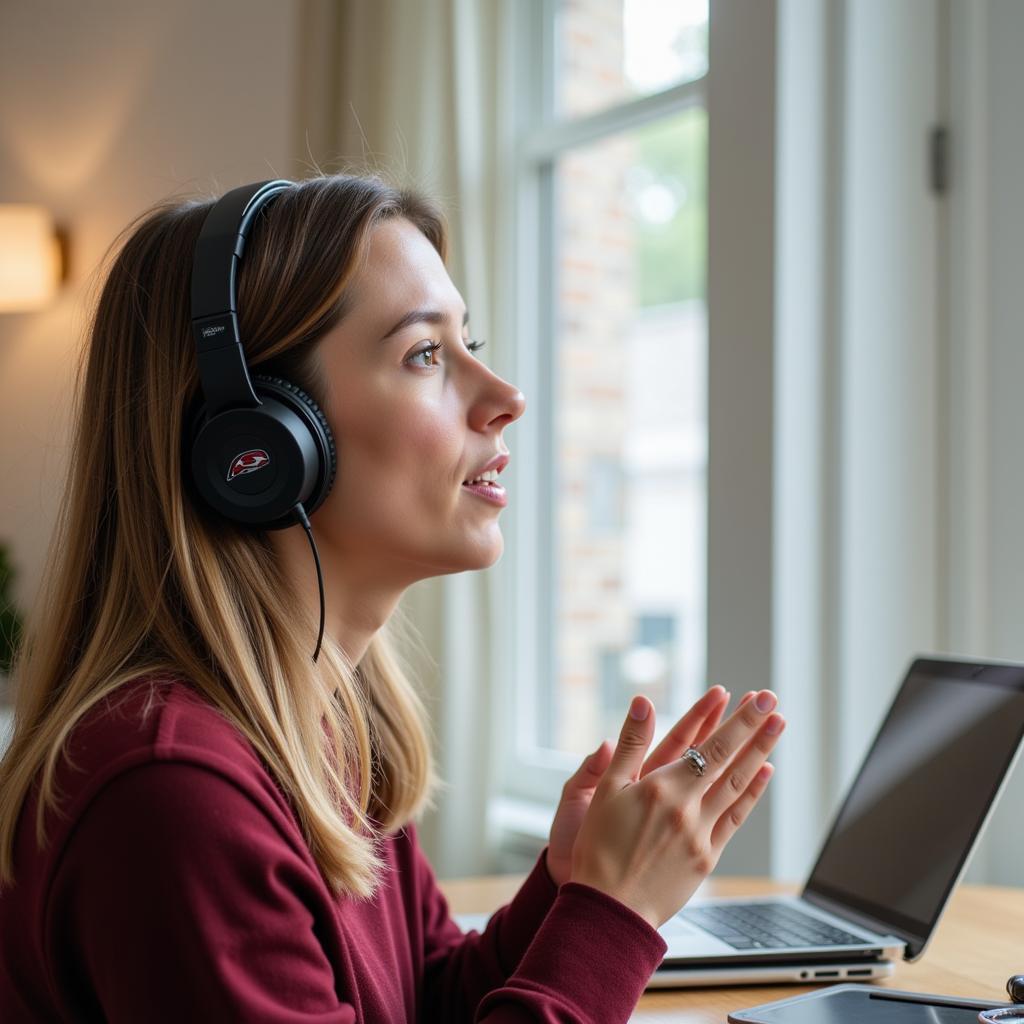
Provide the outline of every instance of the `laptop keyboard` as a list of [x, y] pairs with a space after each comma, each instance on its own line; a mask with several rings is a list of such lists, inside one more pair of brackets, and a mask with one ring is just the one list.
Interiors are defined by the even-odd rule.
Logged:
[[681, 910], [678, 916], [714, 935], [738, 950], [784, 947], [795, 948], [800, 947], [863, 944], [864, 940], [783, 903], [753, 903], [700, 906]]

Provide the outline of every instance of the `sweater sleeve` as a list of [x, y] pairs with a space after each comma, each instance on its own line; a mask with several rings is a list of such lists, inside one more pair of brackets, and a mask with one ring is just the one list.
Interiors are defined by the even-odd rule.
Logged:
[[627, 1021], [668, 946], [655, 928], [626, 906], [592, 887], [572, 882], [556, 887], [546, 868], [546, 847], [512, 901], [492, 914], [483, 932], [462, 933], [452, 918], [428, 861], [416, 843], [413, 835], [424, 914], [425, 970], [424, 1021], [494, 1024], [610, 1024]]
[[355, 1024], [355, 1009], [338, 1001], [332, 969], [316, 936], [318, 908], [316, 871], [287, 840], [255, 798], [215, 771], [180, 762], [152, 762], [126, 770], [104, 786], [83, 813], [61, 857], [50, 890], [45, 935], [56, 986], [72, 1004], [66, 1007], [69, 1019], [103, 1019], [113, 1024], [179, 1022], [187, 1020], [257, 1020], [282, 1024]]
[[668, 944], [645, 919], [609, 895], [581, 883], [567, 882], [559, 888], [557, 897], [519, 965], [505, 984], [489, 993], [480, 1003], [475, 1020], [480, 1024], [613, 1024], [628, 1022], [651, 976], [661, 963]]
[[474, 930], [464, 933], [451, 916], [447, 900], [437, 884], [433, 869], [419, 845], [416, 826], [408, 823], [406, 830], [409, 834], [414, 859], [419, 901], [422, 908], [422, 928], [424, 951], [424, 999], [427, 1020], [471, 1021], [474, 1008], [486, 992], [502, 984], [516, 968], [557, 895], [557, 888], [546, 867], [546, 849], [542, 852], [529, 875], [513, 899], [492, 914], [482, 932]]

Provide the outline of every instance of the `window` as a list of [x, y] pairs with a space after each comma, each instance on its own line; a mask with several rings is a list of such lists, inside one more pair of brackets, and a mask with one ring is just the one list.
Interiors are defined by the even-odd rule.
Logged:
[[553, 773], [573, 768], [602, 736], [616, 736], [631, 693], [646, 692], [659, 707], [659, 736], [704, 687], [707, 427], [707, 120], [708, 7], [705, 0], [550, 0], [530, 7], [522, 32], [547, 41], [539, 83], [523, 82], [523, 159], [518, 171], [520, 237], [518, 306], [535, 312], [538, 327], [532, 372], [518, 375], [530, 401], [537, 460], [534, 500], [514, 502], [515, 543], [515, 641], [508, 645], [507, 699], [515, 730], [504, 730], [503, 790], [521, 797], [551, 797]]

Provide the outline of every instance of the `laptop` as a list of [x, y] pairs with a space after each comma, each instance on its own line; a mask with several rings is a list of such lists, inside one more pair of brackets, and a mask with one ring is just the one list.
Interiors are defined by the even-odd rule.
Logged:
[[[669, 947], [648, 988], [776, 982], [862, 981], [892, 974], [896, 959], [916, 960], [923, 953], [1018, 756], [1024, 737], [1024, 665], [919, 658], [913, 661], [856, 777], [847, 792], [800, 896], [694, 899], [659, 929]], [[455, 915], [462, 928], [482, 928], [488, 915]]]
[[648, 987], [736, 984], [778, 981], [807, 982], [867, 980], [892, 974], [897, 957], [912, 961], [922, 955], [1010, 774], [1024, 739], [1024, 666], [921, 658], [913, 661], [856, 777], [852, 781], [800, 896], [786, 897], [693, 899], [660, 929], [669, 949]]

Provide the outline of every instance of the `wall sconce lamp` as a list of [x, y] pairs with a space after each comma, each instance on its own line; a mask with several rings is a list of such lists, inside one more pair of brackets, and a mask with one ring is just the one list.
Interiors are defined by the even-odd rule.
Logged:
[[46, 208], [31, 204], [0, 204], [0, 313], [39, 310], [52, 301], [61, 283], [67, 279], [67, 235], [56, 227], [52, 216]]

